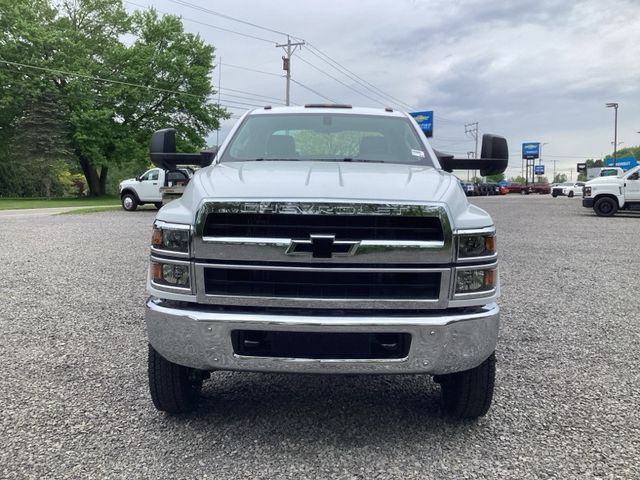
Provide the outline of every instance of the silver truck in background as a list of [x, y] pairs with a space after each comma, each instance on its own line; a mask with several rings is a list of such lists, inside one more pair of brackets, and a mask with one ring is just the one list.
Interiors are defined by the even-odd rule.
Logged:
[[[303, 107], [265, 108], [246, 113], [232, 129], [212, 164], [197, 171], [181, 197], [160, 209], [153, 226], [145, 315], [149, 342], [148, 374], [151, 397], [156, 409], [175, 414], [195, 408], [203, 381], [215, 370], [333, 374], [430, 374], [441, 387], [445, 410], [454, 417], [475, 418], [488, 412], [493, 396], [496, 346], [499, 323], [499, 287], [495, 223], [485, 211], [469, 203], [452, 169], [479, 169], [483, 176], [504, 172], [509, 159], [506, 139], [484, 134], [481, 159], [460, 159], [435, 151], [410, 115], [388, 109], [353, 108], [346, 105], [307, 105]], [[175, 151], [175, 131], [168, 129], [154, 133], [151, 143], [151, 158], [159, 167], [182, 161]]]

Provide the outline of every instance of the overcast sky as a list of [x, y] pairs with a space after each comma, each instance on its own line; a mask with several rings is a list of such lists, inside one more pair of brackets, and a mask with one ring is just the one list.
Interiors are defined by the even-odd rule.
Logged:
[[[216, 48], [217, 61], [221, 59], [221, 103], [234, 106], [235, 117], [251, 106], [242, 103], [261, 105], [283, 103], [285, 88], [280, 50], [274, 44], [287, 42], [284, 35], [242, 24], [202, 10], [207, 9], [300, 38], [311, 44], [295, 52], [292, 62], [292, 102], [299, 104], [332, 100], [360, 106], [389, 106], [402, 109], [435, 110], [433, 146], [461, 156], [474, 149], [474, 140], [465, 133], [465, 124], [479, 122], [480, 133], [495, 133], [507, 137], [512, 155], [507, 176], [521, 174], [521, 142], [547, 142], [541, 153], [548, 173], [552, 175], [555, 159], [557, 171], [569, 174], [579, 160], [604, 156], [613, 150], [614, 111], [605, 107], [606, 102], [618, 102], [618, 140], [621, 148], [640, 144], [640, 32], [640, 0], [467, 0], [463, 1], [377, 0], [268, 1], [246, 0], [139, 0], [124, 3], [130, 9], [153, 5], [160, 12], [182, 15], [186, 30], [197, 33]], [[358, 76], [355, 80], [329, 64], [332, 59]], [[224, 136], [235, 120], [226, 121], [219, 135]], [[245, 37], [222, 29], [232, 30], [261, 39]], [[237, 67], [251, 68], [265, 73], [254, 72]], [[218, 85], [218, 72], [214, 73], [214, 83]], [[265, 97], [251, 97], [245, 91]]]

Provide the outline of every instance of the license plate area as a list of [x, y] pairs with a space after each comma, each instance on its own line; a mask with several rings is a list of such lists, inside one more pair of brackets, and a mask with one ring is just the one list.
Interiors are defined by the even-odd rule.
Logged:
[[231, 332], [231, 337], [234, 353], [241, 356], [282, 358], [360, 360], [387, 359], [402, 359], [408, 356], [412, 336], [408, 333], [390, 333], [386, 332], [376, 333], [306, 332], [269, 331], [261, 330], [235, 330]]

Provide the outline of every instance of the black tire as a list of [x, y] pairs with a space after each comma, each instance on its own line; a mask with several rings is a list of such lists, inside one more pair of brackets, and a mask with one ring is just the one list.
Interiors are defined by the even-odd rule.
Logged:
[[570, 198], [574, 197], [574, 193], [575, 192], [571, 191], [568, 193], [568, 197]]
[[459, 418], [473, 419], [485, 415], [489, 410], [493, 397], [495, 378], [495, 352], [480, 365], [470, 370], [440, 376], [436, 379], [441, 385], [443, 404], [446, 412], [452, 417]]
[[203, 371], [193, 369], [170, 362], [160, 355], [153, 347], [149, 344], [148, 363], [148, 375], [151, 398], [156, 409], [172, 414], [186, 413], [192, 411], [198, 402], [202, 385]]
[[553, 199], [554, 198], [557, 198], [558, 196], [558, 194], [554, 194], [556, 193], [552, 194]]
[[609, 197], [602, 197], [595, 201], [595, 203], [593, 207], [595, 212], [598, 216], [605, 217], [613, 216], [617, 212], [618, 208], [617, 202], [613, 198]]
[[158, 210], [162, 208], [163, 204], [162, 202], [158, 202], [154, 203], [155, 208], [158, 209]]
[[139, 203], [135, 195], [131, 193], [126, 193], [121, 196], [121, 203], [124, 210], [129, 211], [134, 211], [138, 208]]

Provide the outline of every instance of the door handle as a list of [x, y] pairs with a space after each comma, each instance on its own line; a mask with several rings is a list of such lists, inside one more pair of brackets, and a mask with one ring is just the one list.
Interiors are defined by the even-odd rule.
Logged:
[[153, 185], [157, 185], [157, 182], [154, 182]]

